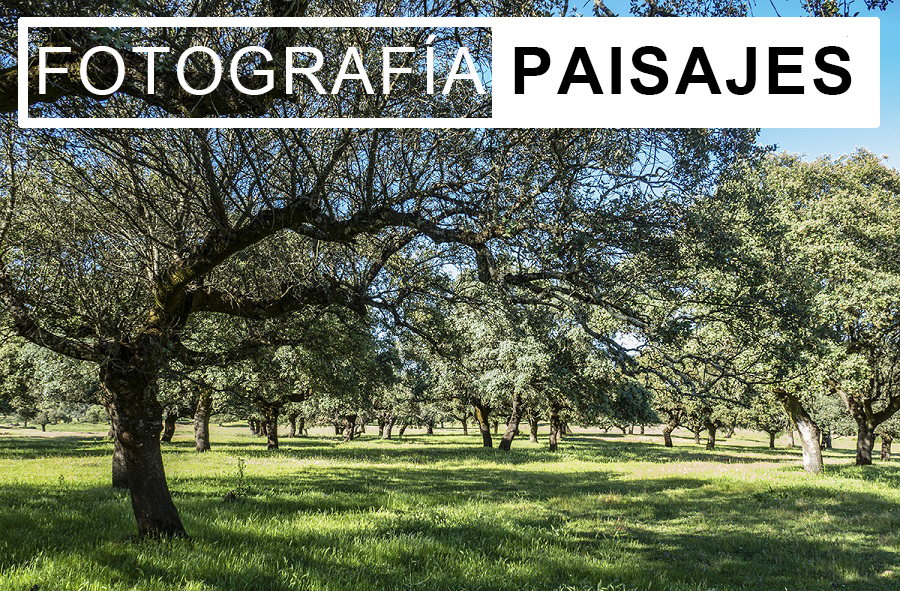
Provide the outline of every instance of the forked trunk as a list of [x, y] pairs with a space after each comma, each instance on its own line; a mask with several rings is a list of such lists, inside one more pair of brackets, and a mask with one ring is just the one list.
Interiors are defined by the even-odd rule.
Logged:
[[353, 439], [355, 435], [357, 415], [347, 415], [344, 417], [343, 432], [343, 438], [345, 442], [349, 442]]
[[796, 428], [799, 435], [802, 451], [804, 471], [813, 474], [820, 474], [824, 471], [824, 467], [820, 444], [820, 431], [818, 426], [805, 409], [798, 398], [784, 391], [775, 392], [782, 403]]
[[114, 417], [116, 441], [121, 445], [133, 509], [140, 537], [186, 537], [185, 531], [167, 485], [162, 459], [160, 439], [162, 409], [157, 399], [155, 371], [141, 371], [133, 367], [123, 371], [106, 366], [101, 368], [101, 383], [108, 394]]
[[887, 462], [891, 460], [891, 456], [892, 436], [886, 434], [882, 434], [881, 458], [880, 459]]
[[549, 416], [550, 429], [549, 440], [549, 450], [555, 452], [558, 448], [558, 443], [562, 426], [559, 415], [559, 408], [555, 406], [551, 406]]
[[382, 439], [390, 440], [392, 437], [392, 432], [395, 421], [395, 419], [392, 415], [387, 421], [384, 426], [382, 433]]
[[871, 420], [857, 420], [858, 432], [856, 451], [856, 465], [872, 465], [872, 452], [874, 447], [875, 437], [875, 425]]
[[512, 407], [505, 432], [497, 448], [504, 451], [510, 451], [513, 440], [517, 434], [521, 418], [521, 398], [518, 394], [513, 397], [512, 403]]
[[176, 424], [178, 418], [177, 414], [171, 413], [167, 413], [164, 420], [164, 424], [161, 441], [167, 443], [171, 442], [175, 432]]
[[479, 425], [479, 427], [483, 440], [483, 447], [487, 448], [491, 448], [493, 445], [489, 422], [491, 409], [480, 402], [472, 402], [475, 412], [475, 418]]
[[198, 395], [198, 401], [194, 416], [194, 426], [195, 446], [196, 452], [204, 452], [211, 449], [209, 431], [209, 422], [212, 404], [212, 399], [210, 390], [206, 388], [200, 388]]

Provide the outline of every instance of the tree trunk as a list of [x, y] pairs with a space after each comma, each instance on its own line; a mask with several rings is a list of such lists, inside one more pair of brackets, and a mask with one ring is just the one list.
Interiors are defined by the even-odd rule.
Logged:
[[775, 449], [776, 433], [777, 432], [771, 431], [767, 434], [769, 434], [769, 449]]
[[493, 422], [492, 420], [493, 426], [493, 434], [495, 435], [499, 434], [499, 422], [498, 420], [494, 420]]
[[538, 443], [538, 420], [536, 416], [532, 414], [533, 415], [529, 415], [529, 431], [530, 433], [529, 438], [532, 443]]
[[464, 412], [461, 420], [461, 424], [463, 435], [466, 436], [468, 435], [468, 425], [467, 416]]
[[112, 459], [112, 487], [120, 489], [128, 489], [128, 479], [127, 470], [125, 464], [124, 451], [121, 443], [119, 439], [116, 435], [117, 416], [113, 404], [106, 404], [107, 411], [109, 416], [110, 424], [109, 436], [112, 437], [114, 445], [114, 451]]
[[700, 440], [701, 428], [697, 427], [698, 428], [695, 428], [693, 432], [694, 436], [694, 442], [696, 445], [700, 445]]
[[521, 418], [521, 396], [515, 395], [512, 401], [512, 407], [505, 432], [497, 448], [504, 451], [510, 451], [513, 440], [517, 434]]
[[729, 425], [726, 430], [726, 431], [723, 436], [723, 439], [729, 439], [733, 437], [735, 432], [735, 428], [733, 425]]
[[630, 435], [634, 435], [634, 430], [635, 426], [633, 423], [628, 426], [628, 434]]
[[706, 427], [707, 428], [708, 436], [706, 445], [706, 449], [711, 451], [715, 449], [716, 439], [717, 426], [712, 423], [708, 423]]
[[797, 430], [799, 434], [802, 452], [804, 471], [813, 474], [820, 474], [824, 472], [824, 467], [821, 450], [819, 443], [820, 433], [818, 426], [805, 409], [799, 399], [794, 396], [783, 391], [779, 391], [775, 393], [781, 401]]
[[161, 441], [167, 443], [171, 442], [175, 432], [176, 424], [178, 418], [177, 414], [171, 413], [166, 413], [164, 421], [164, 426], [162, 434]]
[[662, 434], [664, 439], [664, 447], [673, 447], [673, 443], [671, 435], [674, 430], [675, 426], [671, 422], [665, 424], [662, 430]]
[[354, 439], [357, 415], [347, 415], [344, 417], [343, 438], [346, 443]]
[[297, 425], [298, 431], [300, 436], [303, 436], [307, 434], [307, 432], [305, 426], [305, 417], [301, 415], [298, 419]]
[[881, 436], [882, 440], [881, 453], [881, 460], [886, 462], [891, 460], [891, 456], [892, 436], [882, 433]]
[[640, 425], [640, 435], [645, 435], [645, 425], [641, 424], [643, 425]]
[[561, 424], [559, 414], [559, 408], [555, 406], [551, 406], [549, 416], [550, 429], [549, 442], [549, 450], [554, 452], [558, 450], [558, 445], [561, 429]]
[[489, 424], [491, 408], [479, 402], [472, 402], [475, 412], [475, 418], [479, 425], [479, 427], [483, 440], [483, 447], [488, 448], [492, 448], [492, 438]]
[[386, 422], [383, 429], [381, 438], [389, 440], [392, 438], [392, 431], [395, 421], [395, 419], [392, 415]]
[[342, 435], [342, 425], [340, 422], [336, 422], [333, 424], [334, 426], [335, 435], [338, 436]]
[[434, 422], [433, 420], [430, 420], [426, 421], [426, 434], [429, 435], [433, 435], [434, 433]]
[[258, 432], [258, 428], [254, 419], [248, 419], [248, 424], [251, 435], [257, 435]]
[[295, 438], [297, 435], [297, 421], [298, 413], [292, 411], [288, 416], [289, 428], [288, 438]]
[[874, 447], [875, 437], [874, 431], [876, 426], [872, 421], [864, 419], [865, 420], [857, 420], [858, 432], [856, 451], [856, 465], [872, 465], [872, 452]]
[[832, 442], [831, 431], [830, 427], [825, 427], [821, 430], [822, 440], [822, 450], [828, 449], [832, 449]]
[[788, 447], [791, 448], [795, 447], [795, 430], [793, 426], [789, 426], [788, 431]]
[[160, 440], [162, 409], [157, 397], [156, 386], [157, 377], [155, 369], [142, 371], [132, 366], [126, 370], [113, 370], [110, 365], [101, 366], [100, 382], [109, 396], [110, 405], [113, 410], [116, 440], [121, 445], [133, 509], [140, 537], [186, 537], [185, 531], [167, 485], [162, 459]]
[[200, 388], [198, 396], [198, 402], [195, 410], [194, 421], [195, 448], [197, 452], [204, 452], [211, 449], [209, 431], [209, 422], [212, 404], [211, 392], [206, 388]]
[[280, 405], [276, 404], [271, 404], [264, 407], [265, 417], [265, 429], [267, 440], [267, 450], [274, 450], [279, 448], [278, 433], [278, 422], [280, 409]]
[[405, 423], [402, 423], [398, 432], [398, 437], [402, 438], [403, 437], [408, 426], [408, 422], [403, 422]]

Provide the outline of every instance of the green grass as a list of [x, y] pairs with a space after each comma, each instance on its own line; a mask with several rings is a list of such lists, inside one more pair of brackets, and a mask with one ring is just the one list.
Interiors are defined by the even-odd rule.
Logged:
[[[187, 427], [180, 427], [174, 443], [164, 446], [168, 479], [191, 539], [165, 543], [136, 541], [129, 498], [108, 486], [111, 444], [100, 436], [0, 437], [0, 590], [252, 590], [257, 591], [405, 589], [444, 590], [791, 590], [895, 590], [900, 588], [900, 468], [888, 464], [856, 469], [847, 448], [828, 453], [828, 475], [814, 479], [801, 473], [797, 451], [765, 449], [761, 438], [743, 432], [710, 454], [679, 437], [673, 450], [661, 447], [658, 437], [628, 437], [583, 433], [567, 438], [557, 455], [518, 439], [511, 454], [478, 448], [478, 435], [420, 435], [384, 442], [368, 438], [346, 444], [325, 436], [281, 440], [283, 449], [273, 453], [243, 428], [215, 427], [212, 453], [195, 454]], [[246, 491], [237, 503], [222, 500], [232, 488]]]

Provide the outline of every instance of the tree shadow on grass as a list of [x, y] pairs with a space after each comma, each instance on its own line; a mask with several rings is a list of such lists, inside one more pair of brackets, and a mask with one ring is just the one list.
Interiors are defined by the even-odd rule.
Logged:
[[64, 436], [48, 438], [39, 437], [1, 436], [0, 441], [0, 459], [31, 459], [47, 457], [87, 457], [112, 456], [112, 444], [108, 438], [103, 437]]
[[[543, 474], [483, 474], [470, 477], [440, 468], [403, 471], [360, 467], [337, 480], [336, 474], [307, 475], [270, 492], [274, 480], [261, 476], [249, 477], [250, 496], [230, 504], [216, 497], [177, 493], [193, 542], [108, 544], [109, 525], [93, 522], [99, 514], [78, 510], [92, 498], [103, 498], [121, 542], [123, 524], [130, 516], [128, 507], [108, 491], [85, 489], [52, 496], [53, 506], [34, 507], [41, 517], [4, 524], [9, 540], [28, 540], [28, 552], [17, 551], [15, 561], [4, 557], [0, 571], [27, 561], [29, 551], [46, 557], [75, 554], [121, 588], [139, 587], [148, 580], [163, 581], [161, 588], [179, 589], [193, 582], [218, 589], [252, 588], [281, 591], [312, 587], [323, 589], [556, 589], [568, 584], [587, 589], [601, 582], [623, 583], [627, 589], [706, 589], [894, 589], [898, 580], [887, 573], [898, 568], [897, 546], [879, 547], [874, 541], [898, 526], [896, 506], [878, 495], [835, 491], [818, 486], [795, 486], [741, 495], [707, 487], [703, 478], [674, 477], [627, 481], [588, 473], [575, 480]], [[813, 526], [829, 535], [818, 537], [810, 534], [808, 512], [828, 513], [830, 521]], [[876, 527], [862, 516], [890, 516]], [[40, 493], [24, 486], [16, 494], [19, 499]], [[360, 490], [349, 485], [360, 480], [376, 483]], [[843, 541], [828, 538], [839, 531]], [[329, 487], [339, 492], [318, 494]]]
[[[510, 454], [474, 447], [470, 444], [424, 445], [414, 440], [404, 444], [339, 443], [315, 438], [290, 440], [275, 454], [255, 449], [259, 440], [226, 442], [215, 447], [217, 453], [259, 458], [323, 458], [323, 463], [274, 464], [282, 471], [273, 476], [270, 464], [247, 465], [239, 501], [226, 504], [221, 496], [238, 482], [209, 473], [180, 476], [172, 481], [173, 494], [194, 540], [170, 543], [133, 542], [134, 523], [127, 497], [108, 488], [44, 487], [13, 482], [0, 488], [0, 572], [12, 573], [41, 555], [43, 561], [69, 560], [84, 567], [98, 587], [177, 590], [195, 584], [223, 590], [374, 589], [481, 590], [591, 588], [601, 582], [622, 584], [628, 589], [839, 589], [872, 591], [897, 589], [900, 513], [889, 497], [823, 485], [821, 480], [793, 479], [772, 484], [732, 481], [715, 484], [701, 473], [637, 478], [622, 475], [611, 463], [625, 459], [683, 461], [737, 453], [680, 451], [624, 441], [613, 444], [578, 435], [567, 437], [562, 454], [522, 446]], [[900, 470], [842, 468], [829, 470], [829, 475], [898, 483]], [[36, 571], [34, 583], [48, 590], [56, 587], [51, 569]], [[179, 442], [166, 453], [183, 453]], [[567, 458], [596, 463], [573, 465]]]

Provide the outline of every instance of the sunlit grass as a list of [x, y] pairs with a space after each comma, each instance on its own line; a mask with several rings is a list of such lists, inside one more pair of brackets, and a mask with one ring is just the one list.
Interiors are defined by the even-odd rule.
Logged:
[[[659, 438], [581, 433], [566, 439], [557, 455], [518, 439], [511, 454], [479, 448], [479, 437], [448, 433], [381, 442], [368, 435], [347, 445], [317, 429], [312, 437], [282, 440], [282, 450], [267, 453], [264, 442], [238, 427], [214, 427], [212, 453], [195, 454], [188, 426], [181, 426], [174, 443], [163, 447], [170, 486], [192, 540], [164, 543], [136, 541], [129, 498], [109, 487], [110, 444], [104, 437], [0, 437], [0, 589], [268, 590], [467, 589], [783, 590], [829, 589], [892, 590], [900, 588], [900, 471], [890, 464], [856, 469], [846, 443], [828, 455], [828, 475], [813, 479], [800, 472], [798, 451], [765, 449], [763, 438], [741, 433], [707, 453], [682, 436], [672, 450], [661, 447]], [[222, 500], [233, 489], [242, 493], [236, 503]]]

